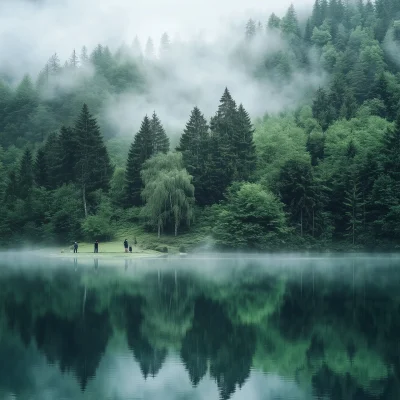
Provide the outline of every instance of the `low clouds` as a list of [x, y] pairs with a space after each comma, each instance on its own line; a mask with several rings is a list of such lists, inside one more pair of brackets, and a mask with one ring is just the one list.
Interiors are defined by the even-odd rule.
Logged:
[[[35, 76], [43, 67], [50, 56], [56, 52], [63, 63], [75, 48], [79, 55], [81, 46], [86, 45], [90, 52], [99, 42], [115, 50], [124, 42], [129, 47], [137, 34], [144, 49], [147, 37], [152, 36], [157, 49], [163, 31], [168, 33], [174, 45], [168, 58], [162, 62], [161, 68], [144, 68], [147, 89], [145, 94], [126, 92], [116, 95], [111, 93], [103, 107], [102, 117], [116, 134], [133, 135], [137, 130], [144, 115], [156, 111], [170, 135], [181, 132], [193, 106], [197, 105], [208, 118], [215, 113], [224, 88], [228, 87], [236, 101], [243, 104], [253, 118], [263, 116], [265, 112], [274, 113], [295, 106], [311, 91], [318, 87], [323, 79], [318, 68], [314, 66], [310, 72], [295, 71], [288, 82], [260, 82], [245, 65], [250, 56], [253, 64], [260, 63], [266, 54], [286, 49], [285, 44], [277, 34], [264, 35], [261, 40], [255, 43], [243, 63], [232, 55], [244, 37], [244, 24], [249, 17], [262, 21], [264, 28], [269, 15], [273, 12], [282, 16], [290, 4], [290, 0], [285, 0], [279, 3], [262, 0], [233, 1], [227, 0], [214, 1], [210, 0], [171, 0], [167, 2], [163, 0], [84, 0], [0, 0], [0, 73], [20, 79], [27, 72]], [[294, 1], [299, 16], [309, 9], [313, 0]], [[61, 86], [69, 90], [79, 83], [66, 74]], [[90, 76], [91, 70], [85, 70]]]

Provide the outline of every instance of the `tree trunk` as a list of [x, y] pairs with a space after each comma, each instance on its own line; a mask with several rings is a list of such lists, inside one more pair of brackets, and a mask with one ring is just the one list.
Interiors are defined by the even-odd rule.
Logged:
[[160, 238], [161, 228], [161, 222], [159, 219], [158, 224], [158, 238]]
[[83, 191], [82, 189], [83, 197], [83, 201], [85, 217], [86, 219], [88, 215], [87, 211], [86, 194], [85, 185], [83, 185]]
[[178, 228], [178, 223], [176, 220], [175, 225], [175, 236], [177, 236]]

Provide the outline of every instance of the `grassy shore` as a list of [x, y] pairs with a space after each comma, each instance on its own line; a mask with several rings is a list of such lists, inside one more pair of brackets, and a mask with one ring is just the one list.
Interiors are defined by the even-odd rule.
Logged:
[[[137, 246], [133, 246], [132, 253], [125, 253], [122, 241], [113, 241], [111, 242], [99, 242], [99, 251], [96, 255], [96, 257], [103, 257], [107, 256], [127, 258], [138, 257], [160, 256], [163, 253], [148, 249], [143, 249]], [[73, 253], [72, 245], [65, 247], [60, 250], [59, 255], [63, 256], [78, 257], [93, 257], [94, 253], [94, 243], [79, 243], [78, 253]]]

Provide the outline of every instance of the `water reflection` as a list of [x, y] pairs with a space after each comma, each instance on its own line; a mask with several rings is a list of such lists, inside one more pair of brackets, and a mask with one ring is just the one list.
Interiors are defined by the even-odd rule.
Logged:
[[0, 267], [0, 399], [14, 394], [19, 399], [67, 398], [135, 398], [158, 399], [193, 398], [248, 399], [368, 399], [397, 399], [400, 392], [400, 349], [397, 342], [400, 329], [400, 264], [398, 259], [355, 257], [331, 259], [232, 259], [208, 260], [135, 260], [133, 269], [131, 261], [110, 262], [93, 260], [60, 260], [48, 266], [44, 260], [28, 267], [16, 261]]

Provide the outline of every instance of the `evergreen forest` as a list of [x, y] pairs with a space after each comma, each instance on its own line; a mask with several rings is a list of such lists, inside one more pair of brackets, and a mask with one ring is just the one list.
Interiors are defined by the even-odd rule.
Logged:
[[[263, 116], [252, 116], [242, 96], [226, 87], [222, 92], [208, 94], [218, 104], [213, 115], [206, 115], [195, 98], [191, 99], [193, 108], [179, 132], [170, 132], [156, 109], [141, 117], [139, 130], [132, 128], [129, 138], [120, 136], [108, 119], [104, 104], [113, 95], [147, 96], [152, 80], [170, 76], [177, 62], [175, 46], [166, 33], [162, 36], [157, 56], [153, 40], [149, 38], [143, 52], [137, 37], [130, 46], [124, 45], [115, 50], [101, 44], [93, 49], [74, 50], [64, 64], [55, 53], [51, 56], [38, 76], [27, 74], [17, 84], [7, 75], [0, 76], [0, 244], [9, 247], [27, 244], [70, 244], [74, 241], [106, 241], [145, 236], [152, 238], [147, 246], [154, 249], [168, 237], [190, 246], [210, 245], [220, 249], [265, 250], [292, 249], [359, 249], [390, 250], [400, 244], [400, 0], [353, 1], [317, 0], [305, 19], [300, 18], [293, 5], [281, 16], [273, 14], [265, 21], [256, 16], [243, 24], [243, 30], [229, 56], [233, 65], [239, 65], [259, 86], [268, 85], [278, 96], [302, 76], [318, 82], [296, 96], [296, 104], [285, 107], [279, 112], [269, 112], [267, 105]], [[281, 44], [272, 49], [262, 45], [272, 41]], [[265, 97], [266, 105], [275, 99]], [[202, 61], [200, 53], [192, 56]]]

